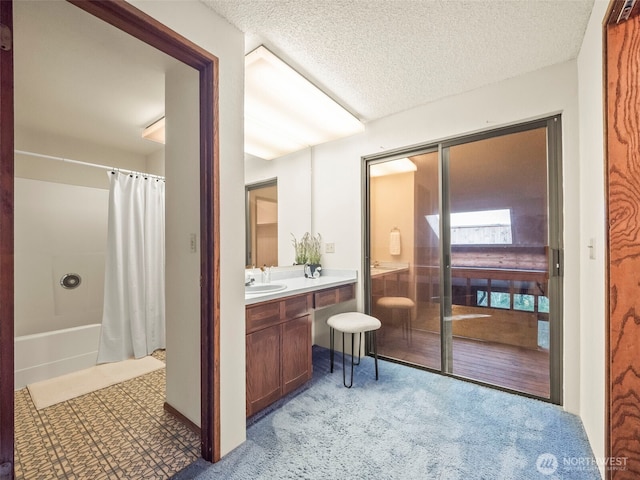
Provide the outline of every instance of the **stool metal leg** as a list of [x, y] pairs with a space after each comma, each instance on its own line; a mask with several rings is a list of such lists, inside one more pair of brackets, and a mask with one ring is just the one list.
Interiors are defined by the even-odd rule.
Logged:
[[346, 380], [345, 357], [345, 349], [344, 332], [342, 332], [343, 348], [342, 356], [343, 376], [343, 385], [347, 388], [351, 388], [353, 384], [354, 370], [354, 335], [356, 334], [351, 333], [351, 370], [350, 383], [351, 384], [347, 385]]
[[360, 351], [361, 353], [362, 333], [362, 332], [359, 333], [358, 353], [358, 361], [354, 364], [357, 366], [361, 365], [360, 364], [361, 358]]
[[373, 348], [374, 354], [375, 368], [376, 380], [380, 379], [379, 378], [378, 365], [377, 344], [377, 333], [374, 329], [371, 333], [373, 337]]
[[333, 373], [334, 365], [334, 341], [335, 331], [334, 329], [330, 327], [330, 373]]

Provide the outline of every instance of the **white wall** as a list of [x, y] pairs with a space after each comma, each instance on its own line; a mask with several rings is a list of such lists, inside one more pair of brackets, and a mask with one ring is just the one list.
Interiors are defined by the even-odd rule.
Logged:
[[[580, 291], [581, 319], [580, 340], [581, 345], [580, 366], [580, 414], [596, 458], [605, 458], [605, 394], [607, 387], [605, 383], [606, 291], [605, 243], [606, 237], [604, 139], [603, 59], [602, 24], [609, 1], [596, 0], [578, 59], [578, 83], [580, 118], [580, 238], [579, 252], [580, 260]], [[588, 245], [591, 238], [595, 242], [595, 259], [590, 258]]]
[[361, 156], [367, 153], [364, 141], [366, 134], [359, 134], [348, 138], [314, 147], [312, 166], [312, 205], [313, 209], [312, 222], [312, 231], [322, 233], [323, 243], [335, 243], [335, 253], [323, 253], [322, 258], [323, 268], [340, 268], [360, 270], [362, 265], [362, 225]]
[[[146, 166], [145, 157], [141, 155], [115, 148], [76, 138], [61, 136], [16, 126], [15, 133], [15, 149], [18, 150], [64, 158], [113, 167], [118, 167], [138, 171], [145, 171]], [[15, 176], [25, 178], [92, 187], [109, 189], [109, 182], [105, 170], [26, 155], [17, 154], [15, 158]]]
[[201, 415], [200, 388], [192, 388], [200, 382], [200, 249], [191, 250], [191, 235], [195, 235], [199, 242], [200, 233], [199, 104], [199, 72], [185, 65], [180, 65], [165, 73], [165, 113], [167, 130], [165, 150], [166, 156], [165, 174], [167, 179], [165, 209], [166, 233], [165, 237], [166, 259], [165, 263], [166, 277], [166, 353], [167, 361], [166, 402], [196, 424], [200, 424]]
[[[223, 456], [246, 439], [245, 416], [245, 340], [243, 268], [244, 264], [244, 242], [239, 242], [238, 238], [244, 238], [244, 199], [243, 192], [244, 178], [243, 155], [243, 103], [244, 39], [243, 34], [198, 1], [177, 1], [152, 2], [141, 0], [132, 0], [130, 3], [219, 58], [219, 118], [221, 233], [220, 299], [221, 319], [220, 329], [221, 435], [221, 452]], [[200, 424], [199, 407], [194, 396], [200, 397], [200, 379], [195, 377], [192, 372], [199, 371], [199, 359], [185, 351], [185, 358], [171, 374], [183, 375], [189, 379], [184, 391], [167, 391], [168, 397], [188, 394], [190, 398], [184, 412], [191, 418], [198, 412], [196, 424]], [[177, 297], [182, 295], [180, 277], [168, 281], [167, 294]], [[175, 183], [175, 195], [186, 195], [197, 186], [190, 182], [185, 184]], [[167, 208], [169, 208], [169, 190], [171, 183], [169, 168], [169, 156], [167, 151]], [[194, 329], [196, 319], [190, 319], [185, 328]], [[183, 230], [182, 235], [190, 233]]]
[[564, 184], [565, 301], [564, 310], [564, 408], [578, 415], [580, 408], [580, 205], [577, 82], [577, 66], [575, 60], [507, 80], [469, 92], [450, 97], [388, 117], [367, 124], [365, 133], [348, 139], [316, 147], [313, 165], [313, 180], [314, 230], [322, 232], [327, 242], [336, 242], [336, 254], [323, 256], [323, 264], [330, 268], [361, 268], [362, 223], [353, 219], [361, 219], [361, 156], [401, 147], [432, 142], [437, 140], [562, 113]]
[[250, 156], [245, 157], [245, 184], [251, 184], [270, 179], [277, 178], [278, 184], [278, 263], [282, 266], [293, 265], [295, 258], [291, 233], [299, 240], [306, 231], [311, 232], [311, 148], [272, 160], [265, 160]]
[[164, 147], [154, 152], [146, 157], [145, 162], [145, 168], [144, 172], [147, 173], [161, 176], [165, 176], [165, 152]]
[[[105, 255], [106, 251], [108, 200], [108, 190], [36, 180], [15, 178], [15, 295], [15, 336], [21, 336], [92, 324], [102, 324]], [[67, 272], [81, 275], [82, 282], [76, 289], [68, 290], [60, 286], [60, 280]]]

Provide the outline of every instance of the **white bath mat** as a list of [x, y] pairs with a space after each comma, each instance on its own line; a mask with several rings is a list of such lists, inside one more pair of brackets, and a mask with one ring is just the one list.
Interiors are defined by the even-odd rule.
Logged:
[[131, 359], [120, 362], [102, 364], [83, 370], [27, 385], [30, 394], [35, 405], [38, 410], [110, 386], [165, 367], [163, 362], [151, 356], [147, 356], [140, 359]]

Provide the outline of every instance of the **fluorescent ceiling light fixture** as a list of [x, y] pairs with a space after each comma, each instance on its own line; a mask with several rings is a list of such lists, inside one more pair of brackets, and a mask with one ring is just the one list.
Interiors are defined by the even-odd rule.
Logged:
[[370, 170], [370, 177], [376, 177], [401, 173], [404, 173], [417, 171], [417, 167], [408, 157], [371, 165]]
[[145, 128], [142, 134], [142, 138], [153, 141], [158, 143], [165, 144], [165, 117], [163, 117], [158, 120]]
[[323, 92], [269, 51], [263, 45], [245, 56], [245, 153], [269, 160], [312, 146], [358, 133], [364, 131], [364, 125], [356, 118]]

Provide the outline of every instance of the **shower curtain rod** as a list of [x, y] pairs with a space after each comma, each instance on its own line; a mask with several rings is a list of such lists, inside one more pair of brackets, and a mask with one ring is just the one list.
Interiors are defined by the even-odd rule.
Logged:
[[130, 174], [135, 174], [158, 179], [165, 180], [164, 176], [135, 171], [116, 167], [111, 167], [104, 165], [92, 163], [76, 160], [48, 155], [18, 150], [14, 150], [14, 154], [19, 154], [59, 161], [86, 166], [98, 168], [106, 170], [117, 171]]

